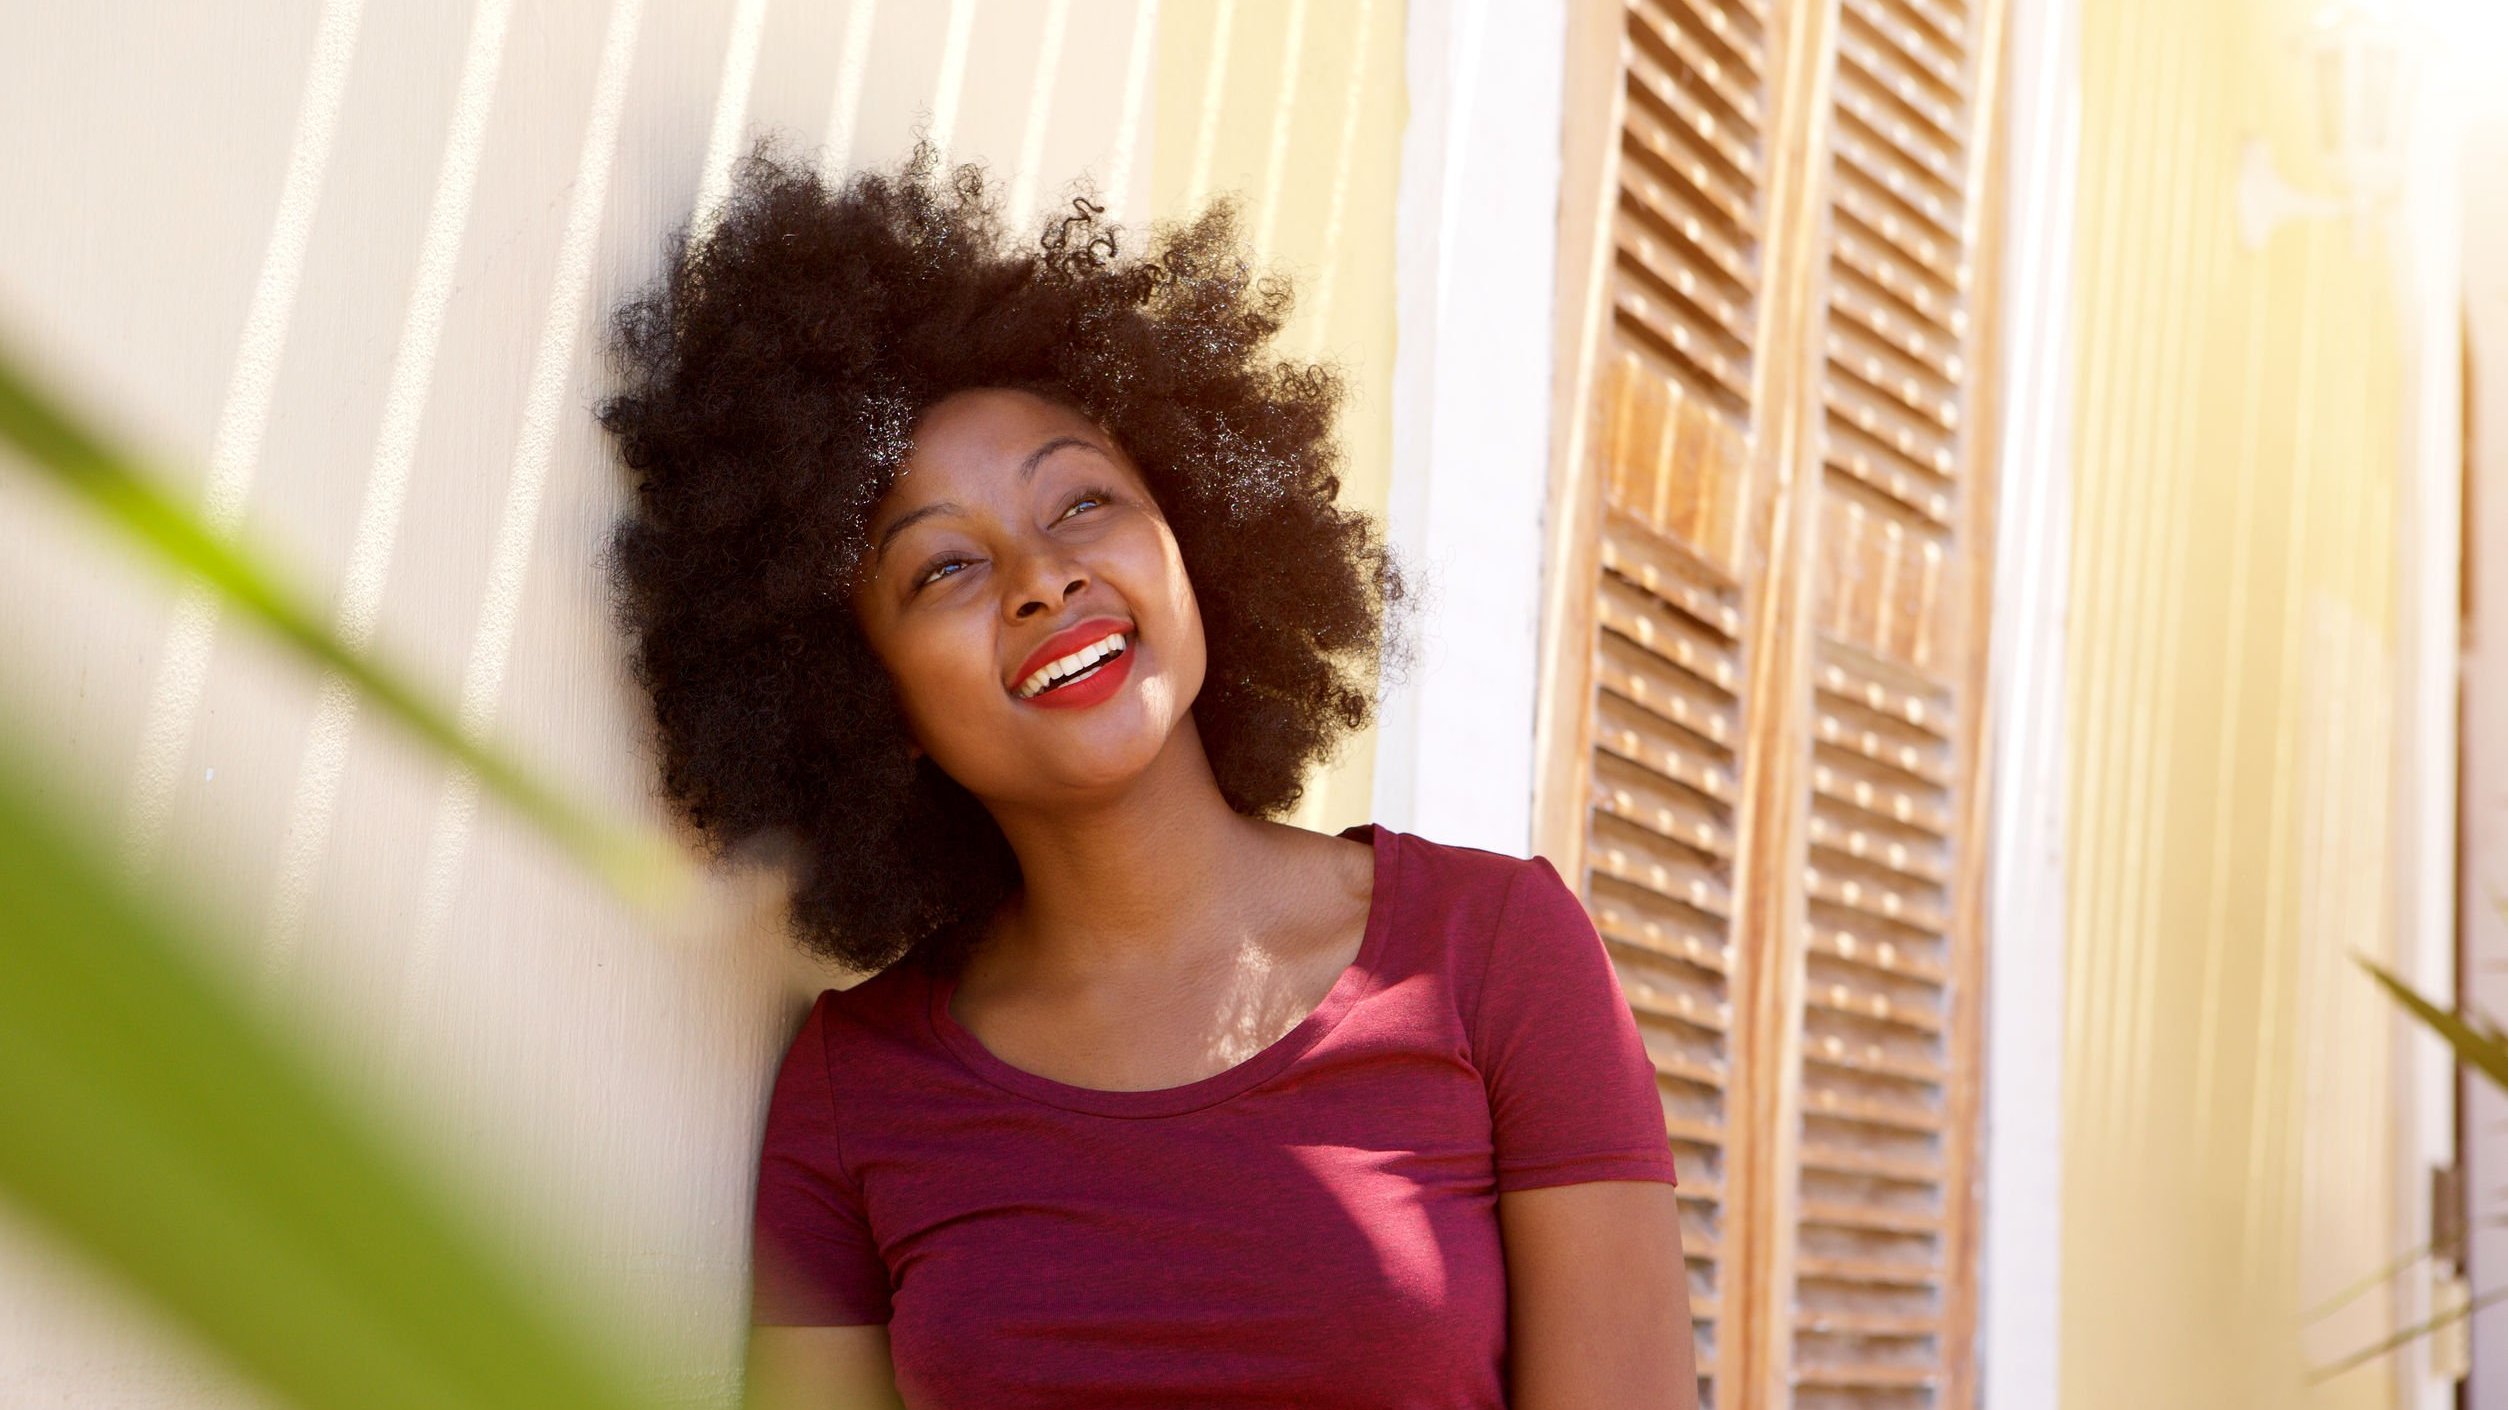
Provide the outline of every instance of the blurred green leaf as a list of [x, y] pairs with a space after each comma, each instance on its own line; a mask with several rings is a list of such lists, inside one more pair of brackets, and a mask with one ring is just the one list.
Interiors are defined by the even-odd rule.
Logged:
[[2479, 1297], [2470, 1298], [2462, 1305], [2399, 1331], [2380, 1342], [2352, 1354], [2330, 1365], [2311, 1371], [2308, 1378], [2310, 1384], [2320, 1383], [2393, 1351], [2410, 1342], [2468, 1317], [2490, 1305], [2508, 1299], [2508, 1289], [2499, 1289]]
[[[2463, 1262], [2462, 1239], [2455, 1239], [2443, 1250], [2433, 1243], [2425, 1243], [2399, 1256], [2384, 1267], [2359, 1279], [2332, 1295], [2304, 1314], [2303, 1320], [2309, 1322], [2320, 1320], [2436, 1253], [2441, 1254], [2459, 1263]], [[2508, 1228], [2508, 1215], [2470, 1221], [2472, 1227]]]
[[2508, 1033], [2503, 1033], [2495, 1022], [2441, 1009], [2396, 976], [2365, 955], [2354, 952], [2354, 957], [2397, 1001], [2448, 1044], [2465, 1065], [2485, 1074], [2492, 1082], [2508, 1092]]
[[205, 962], [216, 941], [176, 922], [168, 904], [130, 889], [87, 837], [43, 805], [23, 757], [0, 748], [0, 1191], [245, 1372], [299, 1405], [364, 1409], [633, 1410], [651, 1403], [632, 1394], [607, 1356], [563, 1328], [415, 1169], [248, 999]]
[[394, 672], [341, 642], [322, 621], [245, 552], [225, 541], [136, 470], [131, 459], [39, 383], [4, 347], [0, 347], [0, 441], [16, 446], [26, 461], [93, 506], [172, 570], [195, 574], [319, 666], [337, 672], [388, 714], [471, 770], [488, 791], [504, 799], [622, 895], [651, 905], [678, 898], [693, 880], [678, 848], [666, 838], [618, 831], [577, 809], [489, 744], [468, 737], [452, 719]]
[[[2494, 1020], [2441, 1008], [2370, 957], [2355, 951], [2353, 957], [2404, 1009], [2448, 1044], [2462, 1065], [2482, 1073], [2504, 1090], [2508, 1090], [2508, 1036]], [[2318, 1383], [2366, 1363], [2507, 1297], [2508, 1288], [2470, 1299], [2466, 1305], [2395, 1332], [2387, 1338], [2333, 1364], [2310, 1373], [2310, 1383]], [[2359, 1281], [2308, 1315], [2314, 1321], [2434, 1252], [2433, 1245], [2423, 1245], [2376, 1273]], [[2508, 1225], [2508, 1219], [2475, 1220], [2476, 1226]]]

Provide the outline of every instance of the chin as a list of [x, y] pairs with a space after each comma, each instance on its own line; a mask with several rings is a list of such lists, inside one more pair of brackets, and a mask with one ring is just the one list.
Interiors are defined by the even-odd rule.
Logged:
[[1044, 781], [1050, 789], [1061, 792], [1117, 793], [1151, 769], [1173, 738], [1173, 726], [1161, 729], [1126, 733], [1119, 738], [1083, 739], [1049, 757], [1037, 759], [1031, 777]]

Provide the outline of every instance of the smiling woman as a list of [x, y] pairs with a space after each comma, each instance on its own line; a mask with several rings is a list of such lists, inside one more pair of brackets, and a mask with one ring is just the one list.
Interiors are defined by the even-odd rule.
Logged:
[[802, 873], [793, 930], [813, 950], [876, 975], [818, 995], [778, 1066], [759, 1157], [750, 1405], [1581, 1407], [1691, 1404], [1690, 1335], [1671, 1152], [1652, 1065], [1592, 920], [1552, 866], [1362, 824], [1329, 836], [1280, 823], [1310, 767], [1371, 714], [1379, 671], [1407, 654], [1388, 616], [1410, 596], [1375, 523], [1336, 504], [1335, 375], [1266, 357], [1289, 293], [1250, 274], [1222, 205], [1126, 262], [1085, 201], [1029, 251], [1005, 248], [975, 168], [940, 180], [928, 157], [835, 188], [761, 150], [745, 163], [723, 218], [618, 323], [629, 385], [602, 409], [640, 488], [614, 557], [637, 672], [653, 693], [666, 791], [714, 847], [781, 833]]

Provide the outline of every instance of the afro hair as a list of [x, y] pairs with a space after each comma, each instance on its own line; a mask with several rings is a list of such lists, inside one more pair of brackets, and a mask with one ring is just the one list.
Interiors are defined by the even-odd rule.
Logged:
[[1277, 817], [1299, 800], [1308, 771], [1372, 718], [1377, 681], [1404, 673], [1410, 648], [1392, 623], [1412, 588], [1373, 519], [1338, 505], [1342, 379], [1332, 368], [1268, 355], [1292, 302], [1287, 283], [1251, 272], [1228, 201], [1154, 232], [1145, 254], [1127, 258], [1102, 208], [1082, 194], [1025, 249], [1010, 245], [980, 166], [942, 167], [927, 144], [897, 166], [832, 183], [767, 136], [742, 158], [716, 220], [671, 232], [661, 275], [614, 310], [610, 350], [622, 382], [597, 410], [633, 479], [634, 500], [604, 550], [632, 673], [651, 698], [661, 788], [710, 856], [761, 847], [794, 868], [790, 931], [805, 950], [854, 970], [880, 970], [904, 957], [953, 973], [1019, 877], [1015, 856], [982, 804], [925, 756], [914, 757], [891, 680], [863, 635], [846, 589], [865, 549], [868, 520], [909, 450], [918, 416], [963, 389], [1014, 386], [1057, 398], [1088, 416], [1133, 457], [1175, 534], [1203, 616], [1209, 667], [1192, 713], [1224, 800], [1241, 815]]

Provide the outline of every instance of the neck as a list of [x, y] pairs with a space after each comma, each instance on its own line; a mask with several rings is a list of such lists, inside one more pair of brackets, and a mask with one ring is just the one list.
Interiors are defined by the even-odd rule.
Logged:
[[1038, 976], [1103, 976], [1129, 969], [1162, 969], [1210, 951], [1227, 917], [1242, 919], [1259, 913], [1257, 876], [1279, 825], [1237, 814], [1225, 801], [1207, 760], [1193, 717], [1187, 711], [1152, 764], [1118, 795], [1049, 811], [993, 806], [992, 811], [1020, 865], [1024, 890], [994, 928], [994, 958]]

